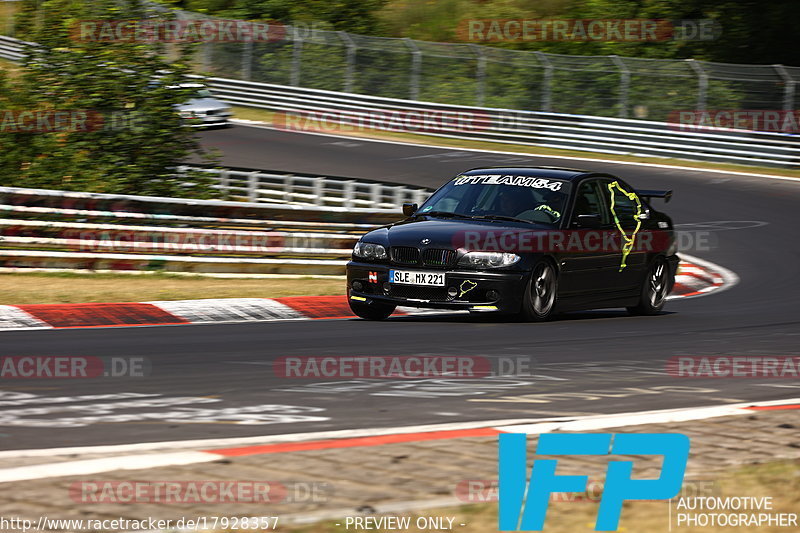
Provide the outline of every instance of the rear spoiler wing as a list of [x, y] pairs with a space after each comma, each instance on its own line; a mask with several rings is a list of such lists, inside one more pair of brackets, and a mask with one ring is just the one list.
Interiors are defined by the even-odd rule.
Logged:
[[641, 197], [645, 198], [648, 201], [653, 198], [663, 198], [666, 204], [671, 200], [673, 192], [672, 190], [636, 190], [635, 192]]

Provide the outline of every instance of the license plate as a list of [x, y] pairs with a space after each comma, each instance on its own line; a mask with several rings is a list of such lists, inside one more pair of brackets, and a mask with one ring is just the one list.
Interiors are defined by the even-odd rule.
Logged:
[[389, 281], [392, 283], [414, 285], [437, 286], [445, 286], [445, 274], [441, 272], [407, 271], [399, 270], [390, 270]]

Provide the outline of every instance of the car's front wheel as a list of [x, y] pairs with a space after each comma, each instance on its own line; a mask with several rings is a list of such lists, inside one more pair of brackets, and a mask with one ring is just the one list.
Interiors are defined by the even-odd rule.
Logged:
[[666, 260], [662, 257], [657, 257], [648, 271], [642, 288], [639, 303], [635, 306], [627, 307], [628, 312], [633, 315], [654, 315], [659, 313], [663, 308], [671, 285], [669, 269]]
[[368, 304], [349, 300], [349, 304], [351, 309], [355, 315], [363, 319], [370, 320], [383, 320], [390, 316], [395, 310], [397, 306], [375, 302]]
[[557, 298], [558, 279], [555, 268], [551, 262], [544, 260], [534, 266], [530, 279], [527, 285], [520, 313], [521, 318], [528, 321], [542, 321], [549, 320], [553, 316]]

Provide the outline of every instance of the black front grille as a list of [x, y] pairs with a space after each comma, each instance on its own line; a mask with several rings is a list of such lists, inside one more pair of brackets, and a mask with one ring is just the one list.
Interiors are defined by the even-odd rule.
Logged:
[[419, 263], [420, 255], [419, 249], [412, 247], [391, 247], [391, 258], [394, 263], [406, 265], [415, 265]]
[[446, 287], [413, 286], [411, 285], [399, 285], [393, 284], [391, 291], [391, 296], [399, 298], [420, 300], [443, 301], [448, 300]]
[[422, 252], [422, 261], [424, 266], [445, 267], [449, 267], [454, 263], [456, 255], [455, 251], [444, 249], [427, 249]]

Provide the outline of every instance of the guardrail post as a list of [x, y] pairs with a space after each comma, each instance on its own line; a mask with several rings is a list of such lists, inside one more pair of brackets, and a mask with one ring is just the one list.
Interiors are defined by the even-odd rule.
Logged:
[[403, 38], [404, 41], [411, 51], [412, 55], [409, 88], [410, 100], [419, 100], [420, 84], [420, 75], [421, 69], [422, 53], [412, 39], [408, 38]]
[[348, 33], [343, 31], [338, 31], [337, 33], [346, 47], [346, 66], [344, 74], [344, 92], [353, 92], [354, 79], [355, 73], [357, 46]]
[[259, 176], [259, 172], [255, 171], [248, 174], [248, 201], [253, 202], [257, 202], [258, 198], [258, 190]]
[[353, 201], [355, 197], [355, 180], [349, 180], [344, 182], [343, 187], [343, 193], [344, 199], [343, 206], [347, 208], [353, 207]]
[[324, 203], [323, 199], [324, 189], [324, 185], [325, 177], [319, 177], [314, 180], [313, 184], [313, 188], [315, 197], [314, 201], [315, 205], [323, 205]]
[[772, 65], [782, 78], [784, 82], [784, 87], [783, 110], [786, 111], [792, 111], [794, 106], [794, 99], [796, 83], [786, 70], [783, 65], [779, 64]]
[[382, 185], [378, 183], [374, 183], [370, 185], [371, 201], [374, 207], [377, 207], [381, 203], [382, 195]]
[[420, 189], [419, 189], [414, 192], [414, 203], [415, 203], [419, 206], [420, 206], [426, 201], [428, 196], [428, 192], [424, 190]]
[[484, 105], [485, 97], [486, 61], [486, 57], [483, 51], [483, 47], [474, 44], [470, 44], [471, 49], [477, 58], [476, 73], [475, 82], [476, 82], [475, 105], [481, 107]]
[[697, 110], [700, 111], [705, 111], [707, 102], [708, 76], [699, 62], [693, 59], [687, 59], [687, 60], [692, 68], [698, 76], [698, 87]]
[[220, 185], [220, 189], [223, 193], [223, 198], [228, 200], [230, 189], [230, 178], [229, 174], [228, 169], [221, 169], [219, 175]]
[[287, 175], [284, 179], [283, 190], [284, 188], [284, 201], [287, 203], [292, 203], [293, 199], [294, 178], [293, 175]]
[[620, 57], [616, 55], [611, 55], [610, 57], [620, 71], [619, 106], [618, 116], [621, 118], [628, 118], [628, 101], [630, 85], [630, 72]]
[[400, 207], [404, 203], [405, 189], [403, 186], [394, 187], [394, 206]]
[[543, 79], [541, 93], [541, 110], [545, 112], [551, 112], [552, 108], [551, 103], [552, 84], [553, 70], [553, 66], [544, 53], [536, 51], [534, 52], [539, 60], [544, 66]]
[[253, 43], [252, 41], [244, 41], [243, 46], [242, 60], [241, 73], [242, 79], [247, 81], [251, 80], [252, 74]]
[[290, 77], [290, 85], [299, 87], [300, 83], [301, 65], [302, 57], [303, 41], [299, 32], [293, 25], [292, 27], [293, 42], [292, 57], [292, 67]]

